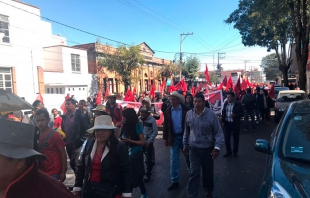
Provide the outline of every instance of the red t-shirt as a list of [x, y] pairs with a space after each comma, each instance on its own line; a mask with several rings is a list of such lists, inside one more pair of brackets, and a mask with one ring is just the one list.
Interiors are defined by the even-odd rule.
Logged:
[[[64, 149], [64, 148], [66, 144], [63, 140], [61, 136], [58, 132], [55, 132], [47, 141], [41, 152], [43, 154], [48, 158], [42, 162], [41, 162], [40, 166], [40, 170], [45, 173], [49, 175], [61, 174], [62, 170], [62, 162], [60, 152], [60, 150]], [[43, 136], [39, 138], [39, 145], [45, 138], [50, 132], [48, 132]]]
[[61, 129], [62, 118], [60, 116], [56, 116], [58, 117], [54, 118], [54, 123], [53, 128], [55, 129], [56, 128]]

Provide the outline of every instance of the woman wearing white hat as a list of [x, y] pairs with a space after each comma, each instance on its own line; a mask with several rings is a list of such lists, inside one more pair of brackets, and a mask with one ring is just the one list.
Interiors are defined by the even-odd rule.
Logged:
[[77, 166], [75, 184], [73, 190], [74, 195], [78, 198], [81, 194], [82, 189], [83, 191], [83, 198], [110, 198], [131, 197], [132, 188], [131, 185], [131, 171], [128, 151], [126, 145], [117, 140], [114, 134], [116, 127], [112, 125], [112, 121], [111, 116], [103, 115], [95, 118], [94, 127], [88, 130], [89, 133], [94, 133], [95, 138], [91, 139], [85, 144], [83, 145]]

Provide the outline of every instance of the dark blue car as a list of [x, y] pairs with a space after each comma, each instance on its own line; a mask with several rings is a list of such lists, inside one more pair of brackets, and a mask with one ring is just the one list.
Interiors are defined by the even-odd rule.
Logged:
[[258, 151], [268, 154], [265, 172], [259, 195], [260, 198], [305, 198], [310, 197], [310, 100], [303, 100], [291, 103], [285, 112], [277, 127], [276, 127], [271, 136], [271, 140], [270, 144], [267, 140], [260, 139], [256, 140], [255, 149]]

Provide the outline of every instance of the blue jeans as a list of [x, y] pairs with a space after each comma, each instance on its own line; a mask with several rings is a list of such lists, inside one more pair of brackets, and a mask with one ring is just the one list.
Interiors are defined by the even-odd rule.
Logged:
[[[170, 146], [170, 176], [173, 183], [177, 183], [179, 182], [180, 164], [180, 150], [183, 154], [183, 135], [174, 135], [174, 144], [171, 148]], [[187, 167], [187, 170], [190, 171], [190, 166], [189, 157], [188, 155], [184, 155]]]
[[201, 149], [189, 147], [189, 156], [191, 164], [191, 174], [188, 182], [187, 189], [187, 197], [190, 198], [197, 198], [198, 196], [200, 181], [200, 175], [202, 169], [202, 173], [203, 189], [204, 189], [206, 193], [212, 193], [212, 192], [214, 188], [214, 163], [211, 154], [213, 150], [213, 147], [205, 148]]
[[249, 115], [251, 118], [252, 126], [252, 130], [255, 130], [256, 128], [255, 118], [254, 114], [254, 110], [245, 110], [244, 121], [246, 131], [247, 130], [249, 130], [249, 122], [248, 124], [249, 120]]

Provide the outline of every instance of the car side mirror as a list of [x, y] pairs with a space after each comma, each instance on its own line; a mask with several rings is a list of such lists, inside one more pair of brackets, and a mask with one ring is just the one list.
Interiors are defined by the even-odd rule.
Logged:
[[257, 139], [255, 145], [255, 150], [263, 153], [270, 154], [271, 154], [270, 146], [268, 141], [263, 139]]

